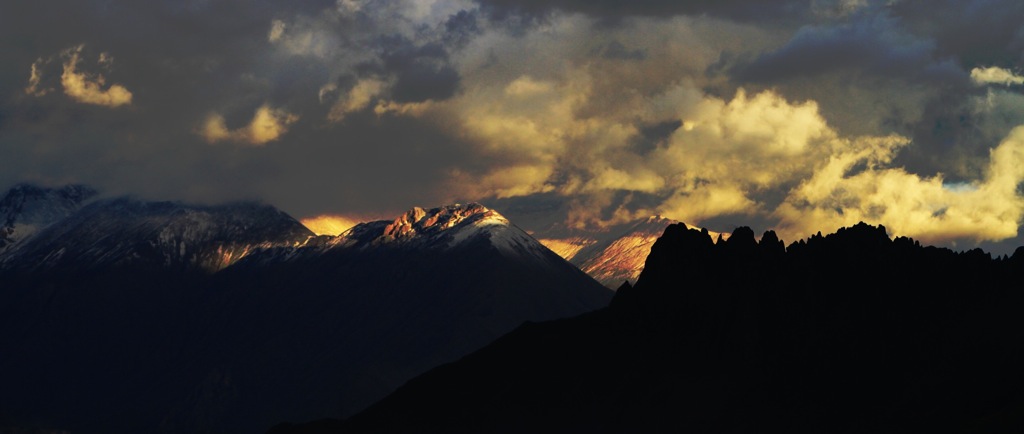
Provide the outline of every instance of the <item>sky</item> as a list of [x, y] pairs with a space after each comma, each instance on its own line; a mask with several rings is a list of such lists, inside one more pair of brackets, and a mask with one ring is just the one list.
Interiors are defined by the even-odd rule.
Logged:
[[1024, 188], [1024, 3], [1014, 0], [779, 0], [775, 1], [565, 0], [153, 0], [60, 0], [4, 2], [0, 18], [0, 185], [84, 183], [111, 194], [207, 203], [261, 199], [300, 218], [336, 214], [352, 219], [391, 217], [411, 207], [477, 200], [523, 220], [594, 230], [655, 214], [723, 232], [745, 224], [757, 230], [774, 229], [788, 242], [862, 221], [885, 225], [891, 235], [910, 236], [930, 244], [1006, 252], [1023, 243]]

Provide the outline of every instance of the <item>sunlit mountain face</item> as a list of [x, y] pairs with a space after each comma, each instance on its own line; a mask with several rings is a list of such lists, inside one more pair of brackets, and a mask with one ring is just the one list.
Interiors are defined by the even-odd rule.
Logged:
[[[570, 238], [541, 238], [539, 241], [578, 267], [596, 280], [611, 288], [616, 288], [625, 282], [634, 283], [641, 273], [652, 246], [669, 225], [680, 222], [658, 216], [646, 218], [598, 230], [573, 230]], [[709, 231], [710, 237], [727, 239], [729, 235]]]

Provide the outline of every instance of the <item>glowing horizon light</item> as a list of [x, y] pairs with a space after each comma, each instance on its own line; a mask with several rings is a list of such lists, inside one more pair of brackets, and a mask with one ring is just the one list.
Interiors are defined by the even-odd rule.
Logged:
[[340, 234], [361, 222], [345, 216], [331, 215], [321, 215], [302, 219], [299, 222], [317, 235], [330, 235], [335, 236]]

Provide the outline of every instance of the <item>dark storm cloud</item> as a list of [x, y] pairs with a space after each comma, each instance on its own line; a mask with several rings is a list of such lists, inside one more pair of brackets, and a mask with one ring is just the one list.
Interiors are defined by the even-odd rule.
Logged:
[[1014, 1], [981, 0], [971, 1], [902, 1], [883, 6], [875, 4], [851, 15], [850, 19], [805, 26], [798, 30], [785, 46], [757, 57], [755, 61], [736, 71], [736, 79], [767, 82], [811, 76], [838, 70], [844, 71], [855, 70], [874, 75], [933, 79], [963, 85], [967, 83], [969, 69], [980, 66], [997, 66], [1008, 68], [1019, 66], [1024, 47], [1024, 31], [1020, 17], [1024, 16], [1024, 3]]
[[[834, 71], [848, 72], [852, 70], [864, 71], [870, 74], [887, 75], [921, 74], [932, 61], [935, 45], [931, 40], [914, 38], [900, 33], [893, 19], [882, 16], [850, 23], [830, 26], [810, 26], [801, 28], [787, 44], [778, 50], [761, 55], [751, 63], [739, 69], [735, 74], [737, 79], [745, 81], [762, 81], [767, 82], [796, 79], [819, 75]], [[967, 75], [962, 73], [961, 79], [966, 83]]]
[[956, 57], [968, 69], [980, 65], [989, 66], [994, 65], [1004, 67], [1021, 66], [1024, 59], [1024, 27], [1021, 22], [1024, 15], [1024, 3], [1013, 0], [975, 0], [971, 1], [951, 0], [904, 0], [893, 5], [891, 9], [893, 15], [901, 19], [909, 29], [918, 34], [927, 35], [936, 41], [937, 55]]
[[420, 102], [428, 100], [443, 100], [453, 96], [458, 88], [460, 78], [457, 72], [449, 63], [447, 50], [439, 44], [416, 45], [413, 41], [403, 38], [389, 37], [382, 45], [385, 51], [381, 58], [385, 71], [389, 71], [395, 76], [397, 81], [392, 89], [391, 96], [398, 102]]
[[[389, 96], [400, 103], [447, 99], [456, 92], [460, 80], [443, 45], [413, 41], [412, 36], [426, 31], [387, 14], [398, 2], [366, 2], [354, 16], [343, 17], [335, 0], [288, 2], [219, 0], [186, 2], [70, 1], [57, 5], [24, 2], [6, 7], [0, 19], [0, 54], [6, 59], [0, 70], [0, 113], [5, 113], [0, 129], [0, 186], [26, 181], [46, 183], [85, 182], [110, 193], [131, 193], [153, 198], [216, 201], [249, 198], [265, 199], [298, 215], [328, 211], [394, 209], [448, 199], [440, 187], [448, 170], [466, 154], [464, 146], [428, 122], [386, 115], [353, 114], [344, 125], [328, 123], [326, 116], [330, 107], [318, 98], [322, 86], [335, 81], [351, 87], [362, 68], [343, 64], [354, 52], [369, 56], [372, 73], [395, 78]], [[65, 95], [61, 83], [63, 51], [82, 45], [80, 71], [94, 77], [102, 73], [106, 87], [122, 85], [134, 95], [131, 104], [115, 108], [85, 105]], [[244, 131], [262, 106], [281, 116], [279, 126], [288, 127], [265, 143]], [[199, 132], [213, 113], [223, 119], [226, 137], [211, 144]], [[474, 15], [459, 14], [449, 21], [448, 32], [470, 37], [476, 32]], [[40, 87], [54, 90], [39, 97], [26, 94], [32, 64], [42, 59]], [[275, 21], [282, 22], [285, 36], [295, 32], [297, 41], [287, 48], [268, 40]], [[100, 54], [114, 60], [106, 65], [99, 62]], [[410, 36], [395, 36], [408, 27]]]
[[[23, 178], [57, 178], [82, 177], [81, 181], [113, 185], [117, 177], [144, 165], [145, 155], [163, 154], [165, 149], [183, 150], [195, 141], [190, 131], [206, 112], [234, 105], [249, 112], [266, 98], [267, 81], [255, 73], [261, 48], [271, 16], [268, 3], [222, 1], [205, 3], [151, 2], [123, 2], [64, 2], [61, 6], [25, 3], [5, 9], [5, 23], [0, 28], [4, 40], [27, 43], [0, 45], [6, 59], [1, 90], [9, 110], [24, 115], [0, 131], [5, 153], [19, 147], [31, 161], [2, 159], [4, 182], [15, 182]], [[130, 106], [113, 109], [83, 106], [60, 91], [61, 52], [82, 45], [80, 70], [92, 74], [103, 73], [109, 86], [114, 83], [125, 86], [134, 95]], [[29, 66], [39, 59], [51, 59], [42, 69], [43, 81], [56, 90], [36, 99], [21, 92], [29, 77]], [[187, 173], [190, 167], [187, 150], [163, 162]], [[97, 60], [103, 52], [114, 60], [104, 69]]]
[[605, 19], [616, 19], [628, 16], [662, 17], [677, 15], [706, 15], [724, 17], [742, 20], [767, 20], [803, 12], [810, 0], [780, 0], [766, 1], [744, 0], [644, 0], [631, 1], [611, 0], [480, 0], [483, 5], [491, 7], [491, 12], [499, 16], [512, 13], [541, 16], [553, 10], [582, 13]]
[[444, 39], [447, 45], [454, 46], [463, 46], [473, 38], [481, 33], [479, 12], [475, 11], [467, 11], [463, 10], [449, 17], [444, 24], [445, 28]]

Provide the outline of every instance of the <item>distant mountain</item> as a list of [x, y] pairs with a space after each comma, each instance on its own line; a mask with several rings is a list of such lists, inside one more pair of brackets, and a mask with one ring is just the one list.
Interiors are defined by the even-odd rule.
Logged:
[[[610, 288], [617, 288], [625, 282], [635, 283], [644, 267], [644, 263], [654, 243], [668, 226], [680, 222], [658, 216], [652, 217], [614, 226], [603, 231], [573, 231], [568, 238], [542, 238], [541, 242], [571, 262], [596, 280]], [[716, 238], [719, 233], [712, 233]]]
[[253, 203], [242, 203], [218, 206], [200, 206], [169, 202], [149, 202], [128, 198], [96, 200], [55, 224], [46, 227], [0, 262], [0, 267], [18, 269], [52, 270], [66, 272], [72, 270], [94, 270], [106, 268], [130, 268], [134, 271], [151, 268], [214, 272], [230, 265], [254, 249], [303, 243], [314, 234], [288, 215], [270, 206]]
[[738, 228], [727, 241], [715, 243], [709, 233], [674, 224], [656, 242], [636, 286], [622, 285], [609, 308], [571, 319], [526, 324], [479, 351], [416, 378], [385, 399], [346, 421], [330, 420], [274, 427], [273, 433], [313, 433], [634, 432], [787, 432], [810, 433], [918, 432], [1019, 432], [1024, 423], [1024, 338], [1024, 291], [1024, 247], [1009, 258], [994, 258], [979, 250], [960, 252], [924, 246], [908, 238], [889, 239], [884, 228], [859, 224], [826, 236], [819, 235], [786, 246], [769, 230], [758, 242], [750, 228]]
[[289, 249], [277, 249], [254, 256], [251, 261], [263, 263], [279, 261], [289, 262], [311, 257], [318, 257], [328, 252], [340, 250], [355, 250], [366, 251], [382, 249], [412, 250], [421, 251], [428, 250], [449, 251], [474, 243], [485, 243], [509, 259], [562, 264], [551, 251], [497, 212], [475, 203], [465, 205], [457, 204], [427, 210], [415, 207], [394, 220], [385, 220], [358, 224], [336, 237], [323, 236]]
[[409, 379], [437, 365], [457, 360], [523, 323], [573, 316], [607, 306], [613, 294], [498, 214], [477, 204], [412, 210], [393, 220], [360, 224], [340, 236], [313, 236], [287, 215], [269, 206], [251, 204], [204, 206], [123, 199], [96, 200], [38, 233], [6, 258], [0, 276], [0, 347], [18, 350], [0, 352], [0, 432], [68, 431], [78, 433], [241, 433], [258, 432], [279, 421], [349, 416], [389, 393]]
[[0, 200], [0, 258], [20, 244], [48, 226], [67, 217], [77, 211], [83, 204], [96, 195], [95, 191], [88, 187], [79, 185], [71, 185], [60, 188], [47, 188], [26, 184], [19, 184], [10, 189]]

